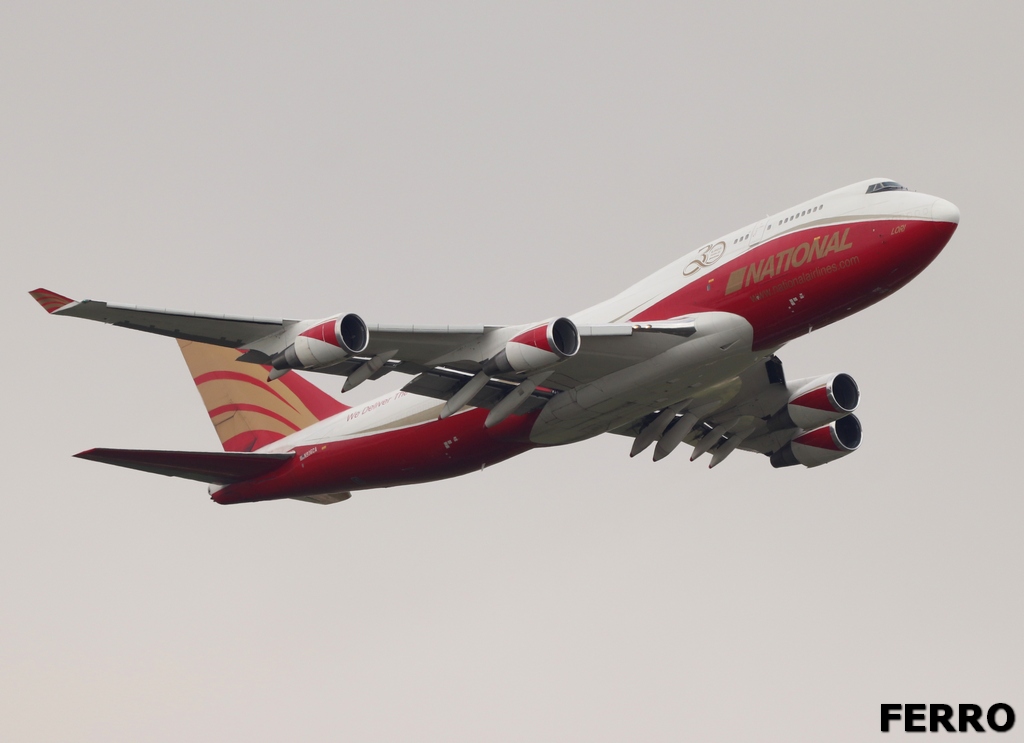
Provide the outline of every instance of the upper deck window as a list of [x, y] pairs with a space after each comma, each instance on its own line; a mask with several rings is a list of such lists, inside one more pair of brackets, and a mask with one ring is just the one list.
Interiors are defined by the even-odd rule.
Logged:
[[868, 187], [866, 194], [888, 191], [897, 191], [908, 190], [905, 186], [893, 181], [885, 181], [873, 184]]

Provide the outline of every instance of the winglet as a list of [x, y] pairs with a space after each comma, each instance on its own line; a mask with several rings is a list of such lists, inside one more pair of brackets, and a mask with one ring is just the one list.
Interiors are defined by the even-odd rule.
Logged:
[[52, 314], [66, 305], [71, 304], [75, 301], [69, 298], [46, 289], [40, 288], [28, 293], [48, 312]]

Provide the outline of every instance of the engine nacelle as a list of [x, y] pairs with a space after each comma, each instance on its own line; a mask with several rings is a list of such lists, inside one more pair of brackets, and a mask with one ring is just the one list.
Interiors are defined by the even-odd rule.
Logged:
[[578, 352], [580, 345], [579, 331], [572, 321], [563, 317], [523, 332], [507, 342], [506, 347], [483, 367], [492, 374], [515, 372], [527, 373], [540, 370], [573, 356]]
[[856, 416], [848, 415], [827, 425], [808, 431], [801, 432], [782, 448], [772, 454], [770, 460], [772, 465], [777, 468], [801, 464], [808, 467], [813, 467], [833, 461], [854, 451], [859, 447], [862, 436], [862, 427]]
[[770, 431], [777, 431], [789, 428], [814, 429], [848, 415], [856, 409], [859, 403], [860, 395], [858, 386], [850, 374], [840, 373], [797, 382], [791, 386], [791, 396], [786, 406], [768, 419], [767, 426]]
[[288, 348], [272, 357], [271, 364], [275, 369], [316, 369], [334, 365], [362, 352], [368, 347], [369, 334], [365, 323], [357, 314], [346, 315], [321, 322], [302, 332]]

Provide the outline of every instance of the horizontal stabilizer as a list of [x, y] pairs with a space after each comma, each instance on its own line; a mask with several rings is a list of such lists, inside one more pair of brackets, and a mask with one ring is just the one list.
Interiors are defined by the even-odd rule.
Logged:
[[167, 476], [183, 478], [217, 484], [230, 484], [264, 475], [284, 465], [295, 453], [202, 452], [117, 449], [96, 448], [74, 455], [80, 458]]

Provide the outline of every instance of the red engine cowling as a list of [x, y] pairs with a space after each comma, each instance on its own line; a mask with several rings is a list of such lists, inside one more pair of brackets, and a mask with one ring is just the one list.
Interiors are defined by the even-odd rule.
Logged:
[[848, 415], [827, 425], [808, 431], [801, 432], [782, 448], [772, 454], [770, 460], [772, 465], [777, 468], [801, 464], [808, 467], [813, 467], [830, 462], [847, 455], [859, 447], [862, 437], [862, 427], [856, 416]]
[[850, 374], [840, 373], [807, 380], [801, 380], [791, 385], [791, 396], [787, 405], [767, 420], [768, 430], [775, 431], [789, 428], [814, 429], [848, 415], [856, 409], [859, 403], [860, 395], [858, 386]]
[[578, 352], [580, 345], [579, 331], [572, 321], [563, 317], [521, 333], [508, 341], [504, 349], [486, 365], [485, 369], [494, 373], [504, 373], [513, 372], [527, 373], [546, 368], [560, 361], [573, 356]]
[[358, 315], [349, 314], [321, 322], [302, 332], [289, 347], [271, 359], [272, 366], [276, 369], [317, 369], [337, 364], [352, 356], [363, 352], [368, 347], [369, 333], [365, 323]]

